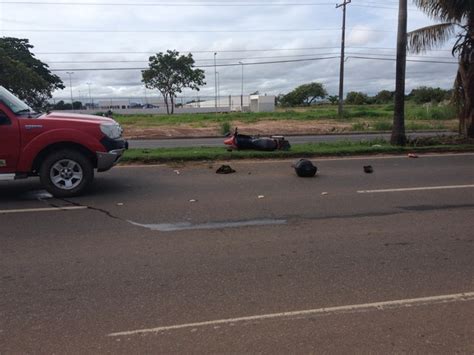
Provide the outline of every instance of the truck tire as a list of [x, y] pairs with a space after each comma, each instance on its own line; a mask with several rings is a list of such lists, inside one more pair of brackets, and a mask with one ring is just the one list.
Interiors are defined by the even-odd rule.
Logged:
[[70, 149], [65, 149], [50, 153], [43, 161], [40, 168], [40, 179], [46, 190], [56, 197], [70, 197], [79, 195], [90, 185], [94, 177], [94, 167], [92, 162], [82, 153], [78, 151]]

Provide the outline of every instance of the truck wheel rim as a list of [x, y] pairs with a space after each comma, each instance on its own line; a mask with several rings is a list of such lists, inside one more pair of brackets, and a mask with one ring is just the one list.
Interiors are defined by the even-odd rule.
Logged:
[[68, 159], [64, 159], [55, 163], [52, 167], [50, 171], [50, 178], [55, 187], [65, 190], [71, 190], [79, 186], [83, 179], [83, 171], [80, 165], [76, 162], [72, 160]]

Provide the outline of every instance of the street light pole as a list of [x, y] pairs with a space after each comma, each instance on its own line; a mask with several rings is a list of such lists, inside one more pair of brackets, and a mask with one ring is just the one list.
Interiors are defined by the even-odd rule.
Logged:
[[217, 86], [217, 71], [216, 58], [217, 52], [215, 52], [214, 55], [214, 65], [215, 83], [215, 110], [217, 114], [218, 109], [217, 102], [218, 91]]
[[216, 72], [217, 76], [217, 97], [218, 107], [220, 107], [220, 73], [218, 72]]
[[343, 17], [342, 32], [341, 47], [340, 70], [339, 98], [339, 102], [338, 113], [339, 118], [343, 118], [343, 107], [344, 85], [344, 74], [345, 52], [345, 41], [346, 19], [346, 6], [351, 3], [351, 0], [343, 0], [343, 4], [336, 5], [336, 9], [337, 8], [343, 7]]
[[86, 84], [88, 85], [89, 97], [90, 108], [92, 109], [93, 107], [93, 103], [91, 93], [91, 83], [89, 82]]
[[243, 112], [243, 101], [244, 83], [244, 64], [243, 62], [239, 62], [239, 64], [241, 64], [241, 97], [241, 112]]
[[73, 76], [74, 72], [66, 72], [67, 75], [69, 75], [70, 87], [71, 106], [71, 110], [75, 109], [73, 107], [74, 100], [73, 102], [73, 98], [72, 81], [72, 74]]

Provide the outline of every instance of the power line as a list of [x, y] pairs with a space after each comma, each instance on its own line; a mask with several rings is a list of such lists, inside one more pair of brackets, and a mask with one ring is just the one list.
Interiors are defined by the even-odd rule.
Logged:
[[[182, 30], [172, 30], [168, 29], [164, 30], [120, 30], [78, 29], [1, 29], [5, 32], [32, 32], [39, 33], [37, 32], [46, 33], [191, 33], [243, 33], [266, 32], [308, 32], [331, 31], [339, 31], [339, 28], [312, 28], [308, 29], [255, 29], [241, 30], [237, 29], [227, 30], [200, 30], [196, 29]], [[351, 31], [370, 32], [376, 32], [391, 33], [394, 31], [375, 29], [366, 29], [352, 28]]]
[[225, 3], [227, 4], [219, 3], [219, 4], [211, 2], [207, 3], [206, 2], [198, 3], [131, 3], [119, 3], [121, 2], [108, 3], [66, 2], [52, 2], [14, 1], [1, 1], [0, 4], [15, 5], [48, 5], [71, 6], [115, 6], [113, 7], [121, 6], [144, 7], [275, 7], [298, 6], [324, 6], [333, 5], [333, 3], [317, 3], [313, 2], [291, 3], [250, 3]]
[[[245, 57], [239, 57], [225, 58], [217, 59], [218, 62], [227, 61], [245, 60], [266, 59], [287, 58], [291, 58], [312, 57], [316, 55], [332, 55], [337, 54], [332, 52], [328, 52], [326, 53], [296, 54], [293, 55], [277, 56]], [[78, 61], [45, 61], [49, 64], [95, 64], [118, 63], [148, 63], [148, 60], [80, 60]], [[421, 58], [425, 58], [446, 59], [446, 57], [417, 55], [409, 57]], [[348, 52], [345, 54], [354, 55], [372, 55], [372, 53]], [[209, 62], [214, 60], [210, 58], [208, 59], [195, 59], [195, 62]], [[379, 56], [394, 56], [391, 54], [376, 54]]]
[[[405, 61], [410, 62], [429, 63], [442, 64], [446, 64], [459, 65], [459, 63], [457, 62], [438, 61], [418, 60], [410, 60], [408, 59]], [[348, 59], [352, 58], [355, 59], [363, 59], [372, 60], [391, 61], [396, 61], [396, 58], [377, 58], [373, 57], [355, 56], [349, 56]]]
[[[60, 6], [92, 6], [137, 7], [216, 7], [297, 7], [330, 6], [335, 5], [329, 2], [323, 3], [242, 3], [229, 3], [225, 4], [219, 3], [219, 4], [210, 2], [208, 3], [116, 3], [97, 3], [75, 2], [53, 2], [13, 1], [0, 1], [0, 4], [10, 5], [46, 5], [53, 6], [51, 5]], [[383, 6], [373, 3], [354, 4], [355, 7], [359, 7], [377, 9], [398, 10], [398, 7], [387, 6]], [[422, 11], [415, 7], [409, 7], [408, 11]]]
[[[333, 59], [339, 59], [341, 56], [332, 56], [328, 57], [311, 58], [301, 59], [286, 60], [276, 61], [254, 62], [242, 63], [244, 64], [237, 63], [217, 64], [216, 67], [231, 67], [243, 65], [247, 66], [254, 65], [259, 65], [278, 64], [313, 61], [317, 61]], [[145, 70], [149, 68], [143, 67], [125, 67], [119, 68], [115, 67], [113, 68], [93, 68], [55, 69], [51, 69], [52, 72], [63, 72], [75, 70], [76, 72], [81, 71], [120, 71]], [[381, 61], [396, 61], [396, 58], [383, 58], [377, 57], [355, 56], [351, 56], [346, 57], [349, 59], [359, 59]], [[422, 63], [443, 64], [459, 65], [457, 62], [418, 60], [407, 60], [407, 62], [417, 63], [416, 62]], [[200, 65], [196, 68], [214, 68], [214, 65]]]
[[[112, 6], [116, 7], [120, 6], [127, 7], [204, 7], [265, 7], [310, 6], [331, 6], [335, 4], [328, 2], [306, 2], [292, 3], [288, 2], [284, 3], [272, 2], [252, 2], [240, 1], [236, 3], [218, 3], [217, 1], [189, 2], [178, 2], [168, 3], [164, 2], [148, 3], [141, 3], [119, 2], [107, 3], [103, 2], [99, 3], [79, 2], [61, 2], [43, 1], [39, 2], [29, 1], [0, 1], [0, 4], [11, 5], [45, 5], [68, 6]], [[353, 5], [357, 7], [366, 7], [382, 9], [399, 9], [395, 5], [397, 3], [388, 3], [388, 6], [380, 6], [380, 3], [365, 1], [366, 2]], [[417, 8], [412, 6], [409, 10], [413, 11], [419, 11]], [[395, 6], [390, 6], [392, 4]]]
[[[251, 65], [277, 64], [284, 63], [289, 63], [309, 61], [315, 61], [331, 59], [339, 58], [339, 56], [333, 56], [331, 57], [312, 58], [304, 59], [287, 60], [277, 61], [255, 62], [243, 63], [244, 66]], [[141, 67], [140, 68], [136, 67], [137, 68], [91, 68], [69, 69], [51, 69], [51, 71], [56, 72], [63, 72], [72, 70], [79, 71], [116, 71], [139, 70], [145, 70], [149, 68]], [[226, 64], [217, 64], [216, 67], [225, 67], [240, 66], [240, 63], [230, 63]], [[214, 65], [200, 65], [195, 68], [214, 68]]]
[[[215, 49], [205, 50], [179, 50], [179, 52], [186, 53], [233, 53], [256, 52], [291, 51], [320, 50], [318, 49], [338, 49], [341, 47], [331, 46], [326, 47], [312, 47], [290, 48], [280, 48], [246, 49], [220, 50]], [[120, 54], [155, 54], [161, 50], [156, 51], [148, 51], [144, 52], [134, 51], [93, 51], [71, 52], [36, 52], [37, 55], [97, 55]], [[346, 48], [355, 49], [380, 50], [381, 51], [394, 51], [396, 48], [384, 47], [373, 47], [351, 46], [346, 46]], [[430, 52], [451, 52], [451, 50], [445, 49], [431, 49]]]
[[[385, 9], [398, 10], [398, 7], [381, 6], [377, 5], [367, 4], [355, 4], [352, 6], [357, 7], [370, 8], [381, 9]], [[408, 11], [420, 11], [419, 9], [415, 8], [409, 8]]]
[[[308, 47], [306, 48], [291, 48], [269, 49], [245, 49], [223, 50], [179, 50], [179, 52], [184, 53], [215, 53], [213, 52], [222, 53], [230, 53], [253, 52], [260, 52], [283, 51], [299, 51], [304, 50], [327, 49], [336, 49], [340, 47]], [[61, 55], [65, 54], [80, 55], [88, 55], [105, 54], [103, 55], [112, 54], [155, 54], [161, 51], [149, 51], [145, 52], [129, 51], [121, 51], [99, 52], [93, 52], [87, 51], [89, 52], [36, 52], [36, 54], [41, 55]]]

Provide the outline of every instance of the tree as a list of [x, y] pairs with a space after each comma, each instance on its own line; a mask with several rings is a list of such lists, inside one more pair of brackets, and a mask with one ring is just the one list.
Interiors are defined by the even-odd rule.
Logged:
[[407, 37], [407, 19], [408, 15], [407, 0], [399, 0], [398, 28], [397, 41], [396, 77], [396, 85], [394, 103], [394, 111], [393, 124], [391, 136], [391, 144], [402, 146], [406, 145], [405, 120], [405, 89], [406, 67]]
[[319, 98], [323, 98], [327, 96], [327, 93], [322, 83], [312, 82], [314, 83], [304, 84], [299, 86], [289, 93], [285, 95], [281, 98], [281, 104], [284, 106], [293, 106], [310, 105]]
[[78, 101], [74, 101], [72, 106], [73, 110], [82, 110], [83, 106], [82, 102]]
[[71, 105], [70, 103], [66, 103], [62, 100], [61, 100], [53, 105], [52, 104], [52, 109], [55, 110], [71, 110]]
[[328, 98], [329, 102], [333, 105], [337, 104], [339, 100], [339, 96], [337, 95], [329, 95]]
[[195, 62], [191, 53], [187, 55], [180, 55], [178, 51], [174, 51], [169, 50], [165, 53], [160, 52], [149, 58], [149, 69], [142, 71], [142, 80], [148, 89], [157, 89], [163, 96], [168, 114], [174, 114], [176, 94], [181, 93], [184, 88], [189, 88], [193, 90], [199, 91], [199, 86], [205, 85], [204, 81], [205, 77], [204, 71], [200, 69], [194, 69]]
[[348, 104], [353, 105], [363, 105], [368, 103], [369, 99], [367, 94], [360, 92], [356, 92], [352, 91], [347, 94], [345, 102]]
[[31, 106], [39, 109], [45, 107], [52, 96], [52, 92], [57, 89], [63, 89], [64, 85], [59, 77], [51, 73], [47, 65], [36, 58], [29, 50], [33, 48], [28, 39], [21, 39], [9, 37], [0, 38], [0, 84], [26, 102]]
[[[431, 49], [444, 43], [455, 35], [457, 39], [452, 50], [453, 56], [457, 56], [459, 63], [458, 70], [454, 85], [454, 91], [453, 98], [459, 113], [459, 133], [465, 137], [474, 138], [474, 2], [471, 0], [414, 0], [415, 4], [432, 18], [441, 23], [416, 30], [409, 33], [408, 36], [409, 47], [410, 51], [417, 53]], [[455, 30], [460, 30], [457, 34]]]
[[438, 103], [444, 100], [449, 94], [449, 92], [440, 88], [434, 88], [423, 86], [417, 88], [412, 90], [408, 97], [418, 104], [431, 103], [431, 102]]
[[387, 90], [383, 90], [378, 93], [377, 94], [374, 98], [376, 104], [386, 104], [392, 102], [394, 98], [394, 92], [392, 92]]

